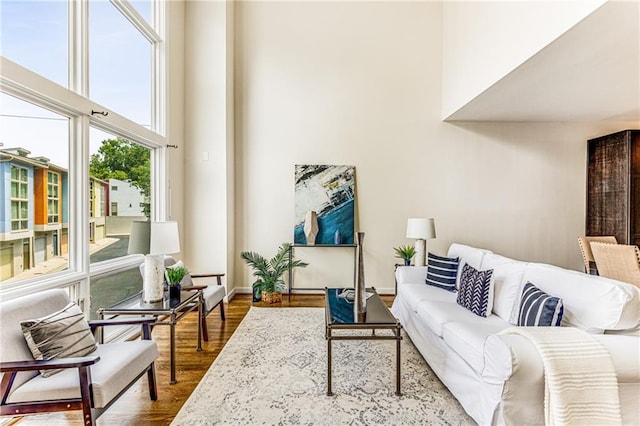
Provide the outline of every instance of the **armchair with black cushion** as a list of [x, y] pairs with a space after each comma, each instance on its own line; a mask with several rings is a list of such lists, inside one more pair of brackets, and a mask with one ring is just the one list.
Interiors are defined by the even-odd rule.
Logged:
[[[109, 325], [128, 325], [141, 324], [142, 338], [137, 340], [96, 345], [88, 355], [36, 360], [31, 347], [33, 340], [28, 343], [24, 333], [25, 323], [39, 324], [41, 319], [47, 319], [71, 306], [67, 290], [53, 289], [1, 302], [0, 307], [0, 372], [2, 376], [0, 388], [0, 416], [13, 416], [56, 411], [83, 410], [83, 424], [94, 425], [98, 417], [107, 409], [132, 385], [146, 373], [148, 380], [150, 399], [157, 400], [157, 393], [154, 364], [158, 356], [157, 344], [150, 339], [150, 325], [155, 319], [123, 319], [92, 321], [88, 323], [90, 333], [95, 333], [99, 328]], [[54, 350], [64, 352], [56, 343]], [[53, 375], [52, 370], [61, 370]], [[52, 340], [47, 337], [47, 345]]]

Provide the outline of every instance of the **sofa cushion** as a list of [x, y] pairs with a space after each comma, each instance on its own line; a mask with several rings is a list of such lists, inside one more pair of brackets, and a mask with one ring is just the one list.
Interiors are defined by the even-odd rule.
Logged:
[[547, 294], [531, 283], [526, 283], [523, 290], [520, 303], [518, 322], [518, 326], [560, 326], [563, 314], [563, 309], [562, 300]]
[[474, 321], [459, 321], [449, 322], [443, 325], [442, 330], [442, 337], [445, 342], [479, 374], [482, 374], [485, 362], [484, 357], [485, 340], [491, 335], [496, 334], [505, 329], [510, 327], [511, 324], [495, 315], [490, 316], [482, 319], [475, 317]]
[[482, 269], [493, 269], [494, 291], [493, 304], [492, 311], [501, 318], [513, 324], [517, 324], [517, 320], [520, 297], [522, 285], [522, 279], [527, 263], [515, 260], [496, 254], [490, 253], [483, 256]]
[[493, 281], [492, 277], [493, 273], [492, 269], [481, 271], [467, 264], [464, 264], [460, 280], [460, 286], [457, 298], [457, 303], [480, 317], [486, 317], [491, 314], [493, 302]]
[[[157, 358], [158, 354], [156, 343], [150, 340], [133, 341], [100, 345], [92, 355], [97, 355], [101, 359], [91, 367], [92, 389], [95, 408], [103, 408], [129, 383]], [[69, 368], [47, 379], [38, 375], [13, 391], [8, 400], [13, 403], [28, 401], [54, 399], [76, 398], [80, 396], [78, 372], [77, 368]]]
[[[69, 302], [63, 309], [40, 318], [24, 320], [20, 322], [22, 331], [35, 360], [47, 360], [59, 358], [81, 357], [96, 351], [96, 342], [82, 311], [74, 302]], [[39, 371], [43, 377], [49, 377], [61, 371], [60, 369], [48, 369]]]
[[404, 284], [398, 288], [398, 298], [402, 299], [406, 305], [411, 311], [416, 312], [419, 303], [425, 300], [431, 300], [451, 303], [455, 303], [456, 298], [456, 294], [436, 287], [426, 285], [421, 283], [422, 284]]
[[450, 322], [473, 322], [483, 320], [471, 312], [458, 305], [455, 300], [449, 302], [434, 300], [424, 300], [417, 305], [416, 315], [430, 328], [432, 332], [442, 338], [443, 326]]
[[640, 323], [640, 288], [633, 285], [597, 276], [590, 275], [580, 272], [566, 270], [558, 267], [542, 264], [530, 263], [526, 266], [523, 282], [532, 282], [543, 291], [562, 299], [564, 308], [563, 324], [572, 325], [590, 332], [601, 332], [605, 330], [619, 330], [632, 329]]
[[459, 262], [459, 258], [455, 257], [442, 257], [429, 252], [428, 255], [428, 268], [426, 278], [426, 284], [444, 289], [452, 292], [456, 290], [456, 279], [458, 271]]
[[[460, 260], [460, 265], [467, 263], [477, 269], [481, 269], [482, 261], [485, 254], [491, 253], [491, 251], [476, 248], [461, 244], [453, 243], [449, 248], [447, 256], [450, 257], [458, 257]], [[459, 266], [456, 281], [456, 287], [459, 288], [461, 270], [463, 269]]]

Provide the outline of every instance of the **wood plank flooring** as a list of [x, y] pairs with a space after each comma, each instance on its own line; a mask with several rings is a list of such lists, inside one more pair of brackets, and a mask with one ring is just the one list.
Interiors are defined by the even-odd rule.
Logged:
[[[156, 369], [158, 389], [158, 401], [150, 401], [145, 377], [138, 382], [98, 419], [98, 425], [166, 425], [171, 422], [236, 329], [252, 305], [251, 295], [237, 295], [229, 304], [225, 305], [226, 321], [221, 321], [218, 309], [211, 312], [207, 318], [209, 341], [204, 343], [202, 352], [196, 352], [197, 334], [197, 314], [191, 313], [176, 326], [176, 374], [178, 383], [169, 385], [169, 327], [156, 327], [151, 335], [158, 345], [160, 356], [156, 362]], [[20, 425], [43, 424], [50, 426], [81, 425], [81, 411], [28, 416], [18, 419], [16, 423]], [[281, 304], [269, 305], [262, 303], [253, 304], [254, 306], [275, 308], [288, 307], [324, 307], [324, 295], [293, 295], [290, 303], [285, 295]], [[395, 296], [381, 296], [389, 307]]]

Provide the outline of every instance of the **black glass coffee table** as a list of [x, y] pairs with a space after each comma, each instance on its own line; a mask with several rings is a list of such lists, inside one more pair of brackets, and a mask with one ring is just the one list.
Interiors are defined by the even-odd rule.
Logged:
[[[367, 300], [366, 313], [360, 315], [354, 314], [354, 301], [338, 296], [346, 289], [340, 288], [325, 288], [325, 318], [327, 346], [327, 395], [332, 396], [332, 340], [396, 340], [396, 395], [401, 395], [401, 381], [400, 377], [401, 365], [401, 353], [400, 346], [402, 338], [401, 331], [402, 327], [373, 288], [365, 289], [369, 293], [373, 293]], [[334, 335], [332, 330], [371, 330], [371, 334]], [[376, 330], [391, 330], [393, 334], [376, 334]]]

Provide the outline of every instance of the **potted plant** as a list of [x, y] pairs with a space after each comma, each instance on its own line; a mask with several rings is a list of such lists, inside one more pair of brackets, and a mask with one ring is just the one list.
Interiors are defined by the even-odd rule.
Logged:
[[184, 276], [188, 274], [188, 270], [184, 266], [180, 265], [178, 265], [171, 267], [167, 267], [165, 270], [165, 277], [169, 286], [170, 299], [180, 299], [181, 284], [182, 279], [183, 281]]
[[404, 260], [404, 266], [410, 266], [411, 260], [414, 256], [416, 252], [415, 247], [410, 245], [394, 247], [394, 252], [395, 250], [396, 256], [394, 257], [400, 258]]
[[283, 243], [279, 248], [275, 256], [270, 260], [255, 252], [242, 252], [241, 257], [249, 266], [253, 268], [253, 274], [257, 279], [253, 284], [253, 300], [256, 301], [262, 300], [268, 303], [274, 303], [281, 302], [282, 298], [282, 291], [286, 289], [283, 277], [284, 273], [296, 267], [305, 267], [309, 264], [298, 260], [289, 261], [289, 253], [290, 243]]

